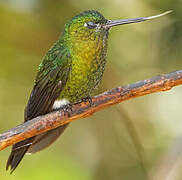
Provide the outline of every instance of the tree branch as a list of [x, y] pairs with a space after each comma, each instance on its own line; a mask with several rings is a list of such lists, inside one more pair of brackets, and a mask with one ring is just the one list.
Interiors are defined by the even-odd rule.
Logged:
[[106, 107], [134, 98], [157, 92], [170, 90], [173, 87], [182, 84], [182, 70], [154, 77], [153, 78], [141, 81], [131, 84], [113, 89], [105, 92], [99, 95], [92, 98], [92, 105], [88, 102], [82, 102], [72, 105], [72, 111], [68, 112], [63, 110], [64, 109], [59, 109], [53, 112], [47, 114], [43, 116], [40, 116], [9, 130], [4, 133], [0, 134], [0, 150], [1, 150], [11, 145], [23, 140], [42, 133], [63, 125], [77, 119], [84, 118], [90, 116], [94, 113]]

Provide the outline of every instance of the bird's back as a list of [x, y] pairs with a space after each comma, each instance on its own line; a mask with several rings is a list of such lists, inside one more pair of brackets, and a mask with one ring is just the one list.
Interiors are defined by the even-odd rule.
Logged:
[[[59, 97], [60, 93], [65, 85], [68, 77], [70, 66], [71, 58], [67, 55], [68, 51], [65, 50], [60, 41], [58, 41], [47, 53], [39, 67], [39, 70], [36, 77], [34, 86], [32, 91], [24, 114], [25, 122], [30, 120], [38, 116], [46, 114], [53, 110], [52, 108], [55, 100]], [[31, 153], [39, 151], [43, 149], [49, 145], [63, 132], [67, 125], [66, 125], [42, 134], [28, 139], [20, 142], [13, 145], [12, 151], [7, 162], [7, 170], [11, 165], [11, 172], [13, 172], [16, 168], [25, 154], [27, 152]]]

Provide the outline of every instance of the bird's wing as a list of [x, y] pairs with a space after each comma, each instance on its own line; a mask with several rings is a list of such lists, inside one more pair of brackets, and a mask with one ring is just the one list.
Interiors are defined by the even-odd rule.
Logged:
[[[39, 67], [39, 71], [36, 77], [35, 84], [29, 99], [27, 106], [25, 110], [25, 121], [29, 120], [40, 115], [46, 114], [52, 110], [52, 106], [55, 100], [59, 97], [60, 93], [65, 85], [70, 71], [71, 65], [71, 59], [67, 50], [63, 50], [62, 49], [61, 54], [57, 54], [51, 59], [48, 55], [47, 58], [49, 60], [44, 60], [40, 66]], [[53, 57], [52, 53], [51, 54]]]
[[[70, 71], [71, 65], [71, 58], [69, 55], [68, 51], [64, 50], [58, 50], [54, 48], [50, 49], [44, 58], [44, 59], [42, 63], [39, 67], [39, 69], [38, 73], [36, 77], [35, 84], [29, 99], [27, 106], [25, 110], [25, 121], [31, 120], [33, 118], [37, 117], [37, 116], [45, 114], [51, 111], [52, 109], [53, 104], [55, 101], [59, 96], [61, 92], [61, 91], [65, 85]], [[13, 145], [12, 151], [7, 162], [6, 170], [7, 169], [11, 166], [11, 172], [13, 172], [16, 168], [36, 137], [33, 137], [26, 140], [20, 142]]]

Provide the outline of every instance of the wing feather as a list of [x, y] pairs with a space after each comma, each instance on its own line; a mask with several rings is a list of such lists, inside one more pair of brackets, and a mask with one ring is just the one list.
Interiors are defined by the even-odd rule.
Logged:
[[[66, 83], [71, 67], [71, 59], [69, 55], [68, 51], [59, 49], [59, 48], [55, 46], [55, 48], [53, 45], [53, 48], [49, 50], [44, 59], [42, 63], [39, 67], [39, 71], [36, 77], [35, 83], [32, 91], [26, 108], [25, 107], [25, 112], [24, 116], [26, 121], [30, 120], [38, 116], [43, 115], [51, 111], [54, 102], [59, 96], [62, 90]], [[20, 142], [13, 145], [12, 151], [7, 162], [6, 170], [10, 165], [11, 169], [12, 173], [16, 168], [29, 148], [29, 147], [33, 146], [34, 140], [40, 139], [41, 141], [41, 138], [35, 138], [39, 136], [36, 136]], [[58, 131], [60, 132], [64, 132], [63, 131], [66, 126], [65, 127]], [[48, 132], [47, 135], [49, 134]], [[46, 143], [41, 143], [44, 144]], [[39, 149], [41, 148], [36, 148]]]

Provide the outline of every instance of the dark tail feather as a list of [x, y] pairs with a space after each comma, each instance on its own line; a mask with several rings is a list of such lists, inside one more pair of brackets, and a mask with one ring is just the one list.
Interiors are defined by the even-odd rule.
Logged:
[[16, 168], [21, 161], [27, 151], [33, 140], [33, 138], [31, 138], [26, 140], [25, 140], [15, 144], [15, 146], [14, 144], [10, 155], [7, 162], [6, 166], [6, 170], [8, 170], [10, 166], [11, 173], [10, 171], [11, 174]]
[[65, 124], [65, 125], [58, 127], [47, 132], [41, 134], [37, 136], [36, 135], [33, 143], [29, 148], [27, 152], [33, 154], [31, 153], [35, 153], [44, 149], [51, 145], [64, 131], [67, 128], [69, 124]]
[[69, 124], [65, 124], [65, 125], [54, 129], [47, 132], [34, 137], [28, 139], [15, 144], [12, 149], [11, 153], [8, 159], [6, 166], [6, 170], [10, 169], [9, 168], [10, 166], [11, 173], [13, 172], [21, 161], [27, 151], [29, 153], [34, 153], [41, 150], [45, 148], [51, 144], [61, 135], [68, 125]]

